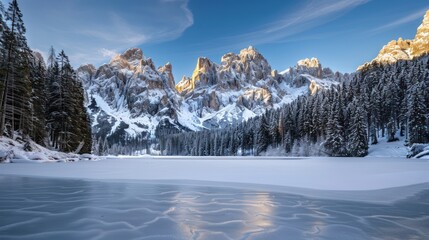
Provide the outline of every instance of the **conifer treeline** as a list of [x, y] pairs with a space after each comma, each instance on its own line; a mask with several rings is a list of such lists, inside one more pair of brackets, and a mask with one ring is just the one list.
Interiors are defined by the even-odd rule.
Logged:
[[27, 136], [39, 144], [65, 152], [75, 151], [89, 153], [91, 149], [91, 136], [90, 123], [84, 105], [84, 92], [81, 84], [77, 79], [76, 75], [64, 51], [56, 56], [52, 47], [51, 49], [47, 67], [40, 54], [33, 53], [27, 44], [25, 35], [26, 31], [19, 6], [16, 0], [12, 0], [6, 11], [0, 1], [0, 77], [1, 81], [0, 88], [0, 134], [13, 138], [16, 132], [23, 136]]
[[344, 82], [330, 90], [320, 92], [313, 96], [302, 96], [293, 102], [278, 109], [268, 111], [263, 115], [249, 120], [236, 126], [221, 130], [180, 133], [160, 137], [160, 149], [164, 155], [218, 156], [227, 155], [259, 155], [269, 148], [278, 149], [289, 155], [300, 155], [355, 156], [360, 157], [368, 154], [368, 144], [377, 144], [380, 136], [385, 137], [390, 141], [396, 141], [398, 136], [405, 136], [407, 144], [429, 143], [429, 57], [424, 57], [417, 60], [409, 61], [400, 61], [392, 65], [383, 65], [375, 64], [355, 76], [348, 82]]

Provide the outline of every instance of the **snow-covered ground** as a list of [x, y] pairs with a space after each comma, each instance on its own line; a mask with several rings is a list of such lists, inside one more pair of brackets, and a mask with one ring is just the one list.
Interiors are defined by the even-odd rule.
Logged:
[[[195, 181], [224, 186], [250, 187], [255, 184], [263, 188], [270, 186], [276, 187], [278, 191], [282, 187], [289, 187], [287, 191], [294, 190], [291, 188], [342, 191], [364, 191], [391, 188], [425, 183], [429, 183], [429, 159], [383, 158], [277, 158], [273, 157], [257, 158], [232, 158], [220, 157], [200, 158], [178, 157], [147, 157], [145, 158], [110, 158], [98, 162], [87, 161], [68, 163], [38, 164], [5, 164], [0, 167], [0, 175], [6, 174], [11, 175], [102, 180], [135, 180], [168, 181], [174, 183]], [[305, 193], [302, 191], [295, 192], [298, 193]]]
[[378, 143], [374, 145], [369, 145], [368, 156], [366, 157], [406, 157], [407, 155], [407, 147], [403, 144], [405, 144], [405, 138], [403, 137], [398, 137], [398, 141], [391, 142], [387, 142], [387, 138], [380, 138], [378, 139]]
[[[4, 155], [13, 152], [10, 159], [14, 164], [0, 164], [0, 175], [7, 175], [102, 180], [119, 181], [147, 181], [180, 184], [207, 185], [278, 191], [318, 196], [325, 196], [329, 190], [328, 197], [339, 197], [331, 191], [348, 191], [348, 194], [341, 193], [341, 198], [367, 200], [375, 200], [369, 192], [362, 195], [362, 191], [377, 191], [376, 199], [385, 201], [403, 198], [417, 192], [421, 187], [411, 188], [405, 186], [420, 184], [425, 188], [429, 186], [429, 159], [405, 159], [407, 151], [402, 139], [396, 142], [387, 143], [385, 139], [379, 139], [379, 144], [370, 146], [369, 155], [365, 158], [338, 158], [320, 157], [298, 158], [274, 157], [155, 157], [148, 156], [122, 157], [107, 157], [101, 161], [77, 161], [81, 159], [94, 158], [90, 155], [82, 156], [71, 153], [61, 153], [44, 148], [31, 141], [32, 152], [25, 151], [22, 142], [3, 137], [0, 140], [0, 152]], [[378, 191], [379, 189], [406, 187], [395, 191]], [[47, 164], [36, 164], [44, 161]]]
[[2, 136], [0, 139], [0, 162], [13, 163], [21, 163], [25, 162], [34, 163], [57, 162], [73, 161], [86, 160], [95, 160], [98, 158], [96, 156], [89, 154], [85, 154], [81, 155], [73, 153], [66, 153], [48, 149], [42, 146], [41, 146], [30, 140], [28, 143], [22, 139], [18, 136], [16, 140]]

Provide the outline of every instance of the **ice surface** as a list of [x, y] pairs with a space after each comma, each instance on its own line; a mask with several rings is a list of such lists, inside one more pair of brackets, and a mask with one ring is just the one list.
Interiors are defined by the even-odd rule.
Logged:
[[255, 157], [208, 157], [204, 158], [176, 157], [143, 157], [141, 158], [115, 158], [107, 159], [96, 162], [86, 161], [71, 163], [41, 164], [8, 164], [0, 166], [0, 174], [69, 178], [88, 179], [154, 180], [189, 180], [219, 182], [259, 184], [323, 190], [372, 190], [389, 188], [429, 182], [429, 159], [383, 158], [295, 158]]
[[381, 204], [312, 198], [293, 194], [265, 191], [255, 191], [230, 188], [165, 184], [105, 182], [92, 180], [83, 180], [0, 176], [0, 181], [7, 184], [0, 184], [0, 239], [110, 239], [114, 240], [123, 239], [256, 239], [331, 239], [429, 239], [429, 229], [427, 223], [429, 219], [429, 190], [422, 191], [418, 194], [405, 200], [389, 204]]

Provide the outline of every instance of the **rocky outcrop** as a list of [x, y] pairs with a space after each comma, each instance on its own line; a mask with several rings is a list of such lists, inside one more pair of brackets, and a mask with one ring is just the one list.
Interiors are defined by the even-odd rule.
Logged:
[[429, 54], [429, 9], [424, 16], [422, 24], [418, 27], [417, 32], [413, 40], [403, 40], [401, 37], [397, 40], [393, 40], [383, 47], [379, 53], [374, 60], [359, 67], [358, 70], [363, 70], [375, 64], [391, 64], [396, 62], [400, 60], [410, 60]]
[[253, 109], [261, 107], [268, 107], [272, 106], [272, 96], [270, 92], [266, 89], [261, 88], [258, 88], [254, 89], [250, 89], [244, 92], [239, 98], [237, 102], [248, 109]]
[[164, 67], [160, 67], [159, 66], [158, 71], [161, 75], [164, 75], [164, 79], [166, 79], [167, 80], [166, 84], [168, 85], [169, 89], [174, 89], [175, 87], [175, 82], [173, 74], [172, 67], [171, 63], [168, 63], [163, 66]]
[[188, 89], [191, 90], [200, 87], [200, 88], [204, 88], [208, 86], [211, 86], [216, 84], [218, 79], [217, 74], [217, 67], [212, 61], [207, 58], [198, 58], [196, 67], [193, 73], [191, 78], [192, 84], [192, 89]]
[[192, 79], [185, 76], [183, 76], [180, 82], [175, 86], [176, 90], [180, 93], [186, 94], [188, 91], [192, 91], [195, 87], [194, 83], [193, 83]]
[[298, 61], [295, 67], [292, 67], [286, 70], [281, 73], [283, 77], [285, 82], [294, 88], [306, 88], [311, 95], [315, 94], [321, 90], [330, 88], [332, 85], [336, 85], [343, 81], [347, 80], [350, 76], [347, 74], [342, 74], [338, 72], [334, 73], [331, 69], [327, 68], [323, 68], [321, 62], [316, 58], [307, 59], [309, 58]]
[[418, 27], [416, 35], [411, 45], [411, 56], [416, 57], [429, 54], [429, 10], [428, 10], [425, 15], [422, 24]]
[[297, 62], [296, 69], [301, 72], [306, 72], [311, 75], [318, 78], [322, 78], [323, 72], [322, 66], [317, 58], [312, 58], [310, 59], [306, 58], [308, 59], [304, 59]]

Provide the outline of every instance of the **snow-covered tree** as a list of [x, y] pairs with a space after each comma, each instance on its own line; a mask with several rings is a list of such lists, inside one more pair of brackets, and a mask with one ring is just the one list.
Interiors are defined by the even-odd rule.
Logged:
[[354, 114], [351, 120], [351, 125], [349, 142], [348, 146], [348, 150], [351, 156], [362, 157], [368, 155], [368, 141], [367, 134], [366, 117], [366, 113], [362, 106], [357, 101], [352, 105], [354, 109], [353, 110]]
[[424, 143], [429, 141], [428, 123], [427, 120], [428, 113], [427, 106], [424, 104], [423, 97], [420, 93], [421, 92], [420, 88], [414, 88], [413, 92], [410, 98], [409, 107], [408, 119], [409, 131], [409, 143], [413, 144], [414, 143]]
[[336, 100], [332, 105], [327, 126], [327, 138], [324, 143], [324, 147], [326, 152], [331, 156], [347, 156], [346, 146], [346, 142], [344, 136], [345, 131], [340, 119], [341, 117], [341, 109], [339, 108], [340, 104]]

